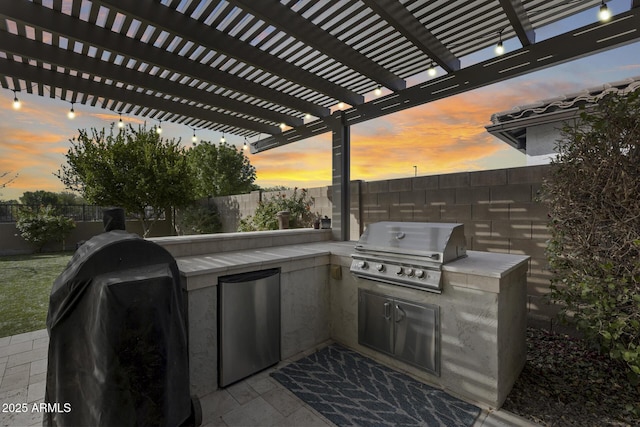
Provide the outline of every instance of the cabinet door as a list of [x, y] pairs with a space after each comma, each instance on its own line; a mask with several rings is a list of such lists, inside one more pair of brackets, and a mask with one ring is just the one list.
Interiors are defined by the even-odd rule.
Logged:
[[394, 324], [395, 340], [394, 353], [397, 358], [405, 362], [422, 368], [439, 376], [439, 362], [438, 307], [429, 305], [419, 305], [399, 300], [394, 300]]
[[393, 300], [386, 297], [359, 289], [358, 298], [358, 340], [359, 344], [370, 347], [377, 350], [388, 354], [393, 355]]

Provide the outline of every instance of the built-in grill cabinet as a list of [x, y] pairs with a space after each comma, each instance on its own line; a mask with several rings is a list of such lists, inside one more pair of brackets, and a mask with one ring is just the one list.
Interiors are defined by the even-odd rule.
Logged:
[[439, 377], [440, 371], [440, 356], [439, 309], [436, 305], [424, 304], [418, 304], [360, 289], [358, 289], [358, 339], [360, 344], [389, 355], [397, 359], [425, 370]]

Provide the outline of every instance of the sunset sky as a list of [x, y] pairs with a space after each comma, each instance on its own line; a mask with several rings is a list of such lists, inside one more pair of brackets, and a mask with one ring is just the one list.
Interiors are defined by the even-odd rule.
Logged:
[[[418, 175], [501, 168], [526, 165], [525, 156], [486, 132], [484, 126], [490, 123], [490, 115], [521, 105], [640, 75], [640, 42], [630, 45], [418, 107], [354, 126], [351, 130], [351, 178], [368, 181], [413, 176], [415, 164]], [[111, 111], [75, 104], [76, 118], [70, 121], [66, 116], [71, 103], [21, 92], [22, 109], [15, 111], [11, 108], [14, 92], [0, 88], [0, 171], [20, 174], [15, 181], [0, 191], [0, 200], [18, 199], [24, 192], [38, 190], [63, 191], [64, 187], [53, 174], [65, 162], [64, 155], [70, 146], [69, 140], [78, 134], [78, 129], [107, 128], [120, 117]], [[263, 187], [278, 185], [305, 187], [325, 186], [331, 183], [331, 135], [326, 134], [254, 155], [248, 154], [251, 164], [257, 168], [257, 184]], [[162, 122], [163, 138], [181, 138], [185, 145], [191, 145], [192, 130], [188, 126]], [[217, 142], [222, 135], [218, 132], [199, 130], [196, 135], [201, 139]], [[608, 3], [615, 13], [628, 10], [629, 1], [615, 0]], [[142, 123], [146, 120], [148, 126], [158, 125], [156, 120], [122, 115], [126, 123]], [[228, 142], [242, 148], [243, 138], [225, 134]], [[538, 30], [537, 39], [545, 38], [545, 31]], [[511, 43], [504, 43], [508, 51]]]

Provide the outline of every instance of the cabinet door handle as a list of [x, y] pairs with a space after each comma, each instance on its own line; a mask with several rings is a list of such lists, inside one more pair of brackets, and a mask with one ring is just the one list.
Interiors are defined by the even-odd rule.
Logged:
[[404, 310], [402, 309], [400, 305], [396, 304], [395, 306], [397, 315], [396, 318], [396, 323], [398, 323], [400, 322], [406, 318], [406, 314]]
[[384, 305], [384, 316], [385, 320], [390, 320], [391, 318], [391, 303], [389, 302], [385, 302]]

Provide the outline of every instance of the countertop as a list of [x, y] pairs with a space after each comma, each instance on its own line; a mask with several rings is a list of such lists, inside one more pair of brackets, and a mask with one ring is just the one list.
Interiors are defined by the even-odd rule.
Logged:
[[260, 269], [264, 267], [273, 266], [273, 264], [294, 262], [312, 258], [335, 255], [342, 256], [350, 256], [356, 242], [338, 242], [328, 241], [324, 242], [307, 243], [243, 250], [182, 257], [176, 258], [181, 274], [188, 278], [192, 276], [219, 273], [226, 274], [232, 270], [247, 269], [247, 268]]

